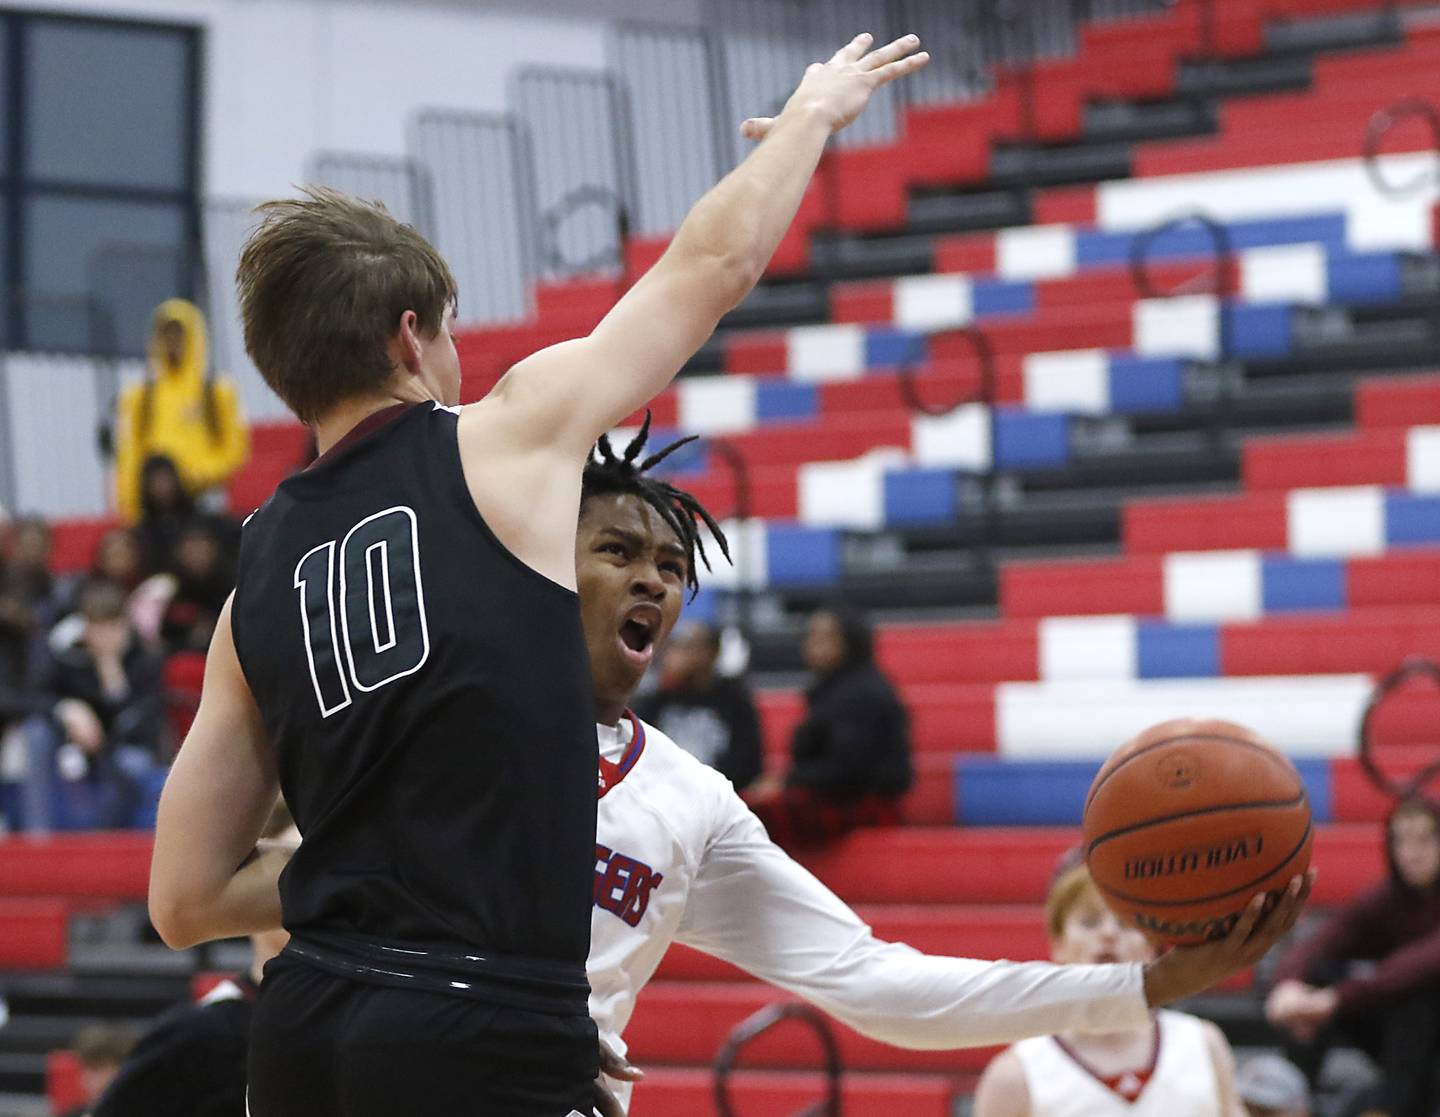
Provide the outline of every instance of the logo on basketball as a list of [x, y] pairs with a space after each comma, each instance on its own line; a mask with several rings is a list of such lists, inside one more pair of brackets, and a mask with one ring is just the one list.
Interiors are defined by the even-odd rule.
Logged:
[[1257, 833], [1233, 838], [1227, 838], [1217, 843], [1185, 850], [1153, 854], [1145, 854], [1126, 860], [1122, 877], [1127, 881], [1146, 880], [1216, 869], [1258, 856], [1263, 849], [1264, 839], [1262, 834]]
[[1147, 913], [1137, 912], [1133, 918], [1137, 929], [1168, 939], [1191, 941], [1203, 941], [1222, 937], [1230, 931], [1238, 920], [1238, 913], [1210, 919], [1187, 922], [1177, 922], [1155, 917]]
[[1160, 782], [1170, 790], [1186, 790], [1197, 782], [1200, 774], [1200, 764], [1192, 753], [1177, 750], [1169, 753], [1157, 762], [1156, 772]]

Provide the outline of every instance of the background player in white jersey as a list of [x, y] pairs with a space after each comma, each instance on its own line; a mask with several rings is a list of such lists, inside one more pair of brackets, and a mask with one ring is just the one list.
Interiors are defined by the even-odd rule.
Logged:
[[[619, 456], [605, 439], [584, 475], [576, 560], [583, 624], [591, 664], [600, 746], [595, 895], [588, 974], [592, 989], [590, 1005], [602, 1037], [618, 1052], [637, 997], [673, 941], [716, 956], [808, 1000], [871, 1038], [909, 1048], [938, 1049], [995, 1044], [1050, 1032], [1152, 1035], [1151, 1008], [1194, 993], [1259, 958], [1292, 924], [1309, 886], [1297, 879], [1273, 915], [1257, 926], [1259, 907], [1253, 904], [1230, 939], [1154, 959], [1140, 944], [1066, 947], [1056, 960], [1099, 965], [992, 962], [924, 955], [907, 946], [878, 941], [855, 913], [775, 844], [726, 779], [630, 713], [626, 705], [680, 613], [687, 587], [696, 586], [694, 562], [705, 558], [697, 518], [724, 550], [724, 536], [690, 495], [645, 473], [675, 447], [640, 461], [645, 431]], [[612, 1084], [623, 1098], [629, 1085]]]
[[[1137, 1024], [1099, 1034], [1085, 1034], [1062, 1025], [1054, 1035], [1026, 1039], [995, 1058], [983, 1074], [976, 1096], [977, 1117], [1245, 1117], [1234, 1083], [1234, 1060], [1226, 1039], [1214, 1024], [1183, 1013], [1161, 1011]], [[1085, 964], [1150, 962], [1155, 952], [1141, 932], [1124, 926], [1105, 904], [1083, 864], [1062, 872], [1052, 886], [1045, 906], [1052, 958], [1057, 962]]]

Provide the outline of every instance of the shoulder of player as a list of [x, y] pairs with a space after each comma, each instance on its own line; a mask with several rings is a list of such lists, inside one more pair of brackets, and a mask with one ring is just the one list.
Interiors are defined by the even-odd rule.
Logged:
[[976, 1086], [975, 1111], [977, 1117], [1020, 1117], [1029, 1112], [1030, 1105], [1029, 1088], [1022, 1059], [1017, 1044], [1000, 1053], [987, 1066]]

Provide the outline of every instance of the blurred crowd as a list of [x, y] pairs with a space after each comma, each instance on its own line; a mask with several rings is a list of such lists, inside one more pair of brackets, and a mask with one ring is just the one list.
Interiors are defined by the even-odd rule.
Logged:
[[204, 652], [233, 581], [239, 525], [219, 511], [218, 491], [248, 455], [248, 434], [232, 384], [209, 373], [204, 322], [197, 307], [175, 298], [156, 309], [146, 376], [121, 395], [114, 432], [116, 525], [100, 538], [88, 570], [62, 577], [54, 572], [52, 528], [34, 516], [0, 524], [0, 810], [8, 827], [40, 833], [58, 827], [120, 828], [148, 824], [158, 783], [175, 746], [165, 664], [176, 653]]

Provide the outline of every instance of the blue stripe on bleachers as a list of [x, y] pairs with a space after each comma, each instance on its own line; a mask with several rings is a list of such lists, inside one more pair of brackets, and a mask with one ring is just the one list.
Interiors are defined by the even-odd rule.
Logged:
[[957, 824], [966, 825], [1078, 825], [1082, 818], [1085, 799], [1100, 761], [1016, 761], [990, 756], [962, 756], [956, 762], [954, 798]]
[[1395, 252], [1333, 255], [1327, 263], [1329, 300], [1333, 303], [1360, 305], [1392, 302], [1399, 299], [1402, 293], [1402, 273], [1400, 257]]
[[1288, 304], [1259, 304], [1227, 303], [1223, 309], [1226, 319], [1228, 351], [1230, 355], [1249, 358], [1280, 357], [1290, 354], [1293, 347], [1293, 310]]
[[1262, 608], [1264, 613], [1343, 609], [1346, 605], [1346, 570], [1343, 562], [1336, 560], [1298, 559], [1285, 556], [1265, 556], [1262, 561]]
[[886, 526], [952, 523], [957, 519], [956, 473], [952, 470], [936, 469], [913, 469], [886, 473], [884, 480], [884, 512]]
[[1385, 502], [1386, 541], [1391, 544], [1426, 543], [1440, 541], [1440, 497], [1418, 495], [1402, 492], [1386, 493]]
[[1221, 675], [1219, 628], [1213, 625], [1174, 625], [1159, 621], [1141, 621], [1137, 631], [1137, 669], [1139, 678], [1212, 678]]
[[927, 358], [929, 348], [926, 336], [916, 331], [882, 328], [870, 328], [865, 335], [865, 363], [867, 368], [891, 368], [909, 364], [923, 363]]
[[835, 529], [805, 527], [800, 524], [767, 524], [768, 582], [771, 586], [794, 585], [833, 585], [839, 582], [841, 571], [840, 535]]
[[[661, 472], [667, 475], [684, 475], [704, 473], [710, 469], [709, 454], [703, 439], [685, 445], [665, 460]], [[648, 445], [663, 447], [687, 435], [677, 428], [658, 428], [651, 431]], [[616, 450], [623, 450], [622, 446], [617, 446]]]
[[[1225, 226], [1231, 250], [1303, 243], [1319, 243], [1332, 251], [1342, 251], [1345, 246], [1346, 219], [1342, 214], [1282, 219], [1263, 219], [1230, 223]], [[1212, 257], [1215, 253], [1215, 244], [1209, 233], [1195, 222], [1173, 228], [1151, 240], [1149, 258], [1154, 261]], [[1137, 236], [1131, 232], [1112, 233], [1095, 230], [1080, 230], [1076, 237], [1076, 259], [1081, 267], [1129, 262]]]
[[756, 419], [762, 422], [789, 419], [797, 420], [815, 418], [819, 412], [818, 393], [815, 385], [777, 381], [766, 381], [758, 384], [756, 391]]
[[687, 620], [713, 624], [718, 620], [722, 595], [720, 591], [702, 586], [693, 598], [687, 601], [684, 608], [684, 615]]
[[1036, 306], [1034, 285], [1027, 282], [1012, 282], [981, 280], [974, 282], [972, 290], [972, 306], [976, 317], [1005, 314], [1033, 313]]
[[1070, 417], [1064, 414], [1030, 413], [1009, 408], [997, 408], [993, 415], [994, 465], [1001, 469], [1057, 467], [1069, 462], [1071, 448]]
[[[1073, 826], [1081, 823], [1085, 799], [1101, 760], [1009, 760], [996, 756], [966, 756], [956, 758], [954, 796], [957, 824], [965, 825], [1020, 826]], [[1318, 824], [1333, 821], [1332, 762], [1327, 758], [1303, 758], [1294, 761], [1308, 794], [1314, 819]]]
[[1334, 821], [1333, 762], [1328, 758], [1291, 758], [1306, 787], [1314, 820], [1320, 824]]
[[1129, 414], [1145, 412], [1170, 412], [1180, 410], [1184, 403], [1184, 365], [1180, 360], [1165, 358], [1147, 358], [1111, 355], [1109, 360], [1111, 411], [1117, 414]]

